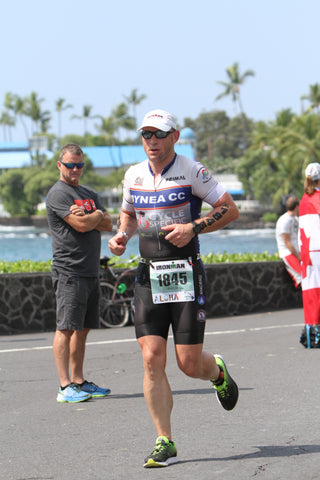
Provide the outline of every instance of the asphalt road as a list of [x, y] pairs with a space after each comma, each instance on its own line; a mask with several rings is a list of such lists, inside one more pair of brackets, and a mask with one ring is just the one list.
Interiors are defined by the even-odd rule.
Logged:
[[231, 412], [224, 411], [217, 401], [209, 383], [187, 378], [176, 366], [172, 338], [168, 343], [168, 375], [174, 395], [173, 431], [178, 450], [179, 463], [164, 469], [146, 469], [142, 468], [144, 457], [152, 451], [156, 436], [143, 396], [142, 387], [143, 370], [140, 351], [135, 339], [133, 327], [92, 331], [89, 336], [86, 354], [86, 378], [112, 390], [110, 397], [77, 404], [57, 404], [58, 382], [52, 350], [53, 333], [30, 334], [0, 337], [0, 403], [1, 407], [0, 454], [0, 478], [8, 480], [123, 480], [163, 479], [205, 480], [212, 479], [227, 480], [270, 479], [311, 480], [320, 478], [320, 445], [318, 417], [320, 392], [319, 371], [320, 350], [307, 350], [299, 344], [299, 337], [304, 322], [302, 309], [207, 320], [205, 348], [213, 352], [222, 354], [240, 389], [238, 406]]

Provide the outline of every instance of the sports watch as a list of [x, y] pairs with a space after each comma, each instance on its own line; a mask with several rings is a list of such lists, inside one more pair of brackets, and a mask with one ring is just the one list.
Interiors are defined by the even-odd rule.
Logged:
[[194, 231], [195, 235], [197, 235], [202, 231], [202, 227], [200, 223], [196, 223], [195, 221], [192, 222], [193, 228], [193, 233]]

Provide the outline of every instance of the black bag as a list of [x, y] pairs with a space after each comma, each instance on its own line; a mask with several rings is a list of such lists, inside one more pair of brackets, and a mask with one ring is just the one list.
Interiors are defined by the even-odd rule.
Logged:
[[320, 348], [320, 325], [305, 325], [300, 336], [300, 340], [299, 340], [302, 345], [307, 348]]

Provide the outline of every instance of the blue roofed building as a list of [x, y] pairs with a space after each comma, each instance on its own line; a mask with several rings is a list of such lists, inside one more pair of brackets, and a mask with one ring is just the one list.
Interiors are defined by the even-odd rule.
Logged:
[[[29, 142], [0, 142], [0, 171], [4, 170], [28, 167], [32, 165], [32, 156], [36, 155], [36, 150], [30, 148]], [[46, 149], [40, 148], [39, 153], [51, 159], [54, 153]]]
[[28, 142], [0, 142], [0, 169], [20, 168], [26, 166], [31, 166], [31, 158], [29, 150]]

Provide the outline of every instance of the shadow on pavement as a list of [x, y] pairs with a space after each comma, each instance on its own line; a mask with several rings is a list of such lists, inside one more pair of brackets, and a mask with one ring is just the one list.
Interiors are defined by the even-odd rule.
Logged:
[[[173, 396], [178, 395], [194, 395], [209, 394], [211, 395], [215, 393], [213, 389], [211, 388], [203, 388], [205, 389], [182, 390], [178, 390], [172, 391]], [[136, 398], [140, 398], [144, 396], [143, 393], [138, 393], [134, 394], [112, 394], [108, 397], [105, 398], [112, 399], [123, 399]], [[251, 390], [253, 390], [253, 388], [239, 388], [240, 391]]]
[[256, 448], [260, 450], [258, 451], [246, 454], [237, 455], [226, 457], [216, 457], [185, 460], [186, 461], [180, 461], [177, 463], [194, 463], [201, 462], [220, 461], [241, 460], [246, 459], [280, 457], [287, 457], [300, 455], [305, 454], [309, 454], [320, 453], [320, 445], [293, 445], [285, 446], [274, 445], [270, 446], [254, 446], [251, 448]]

